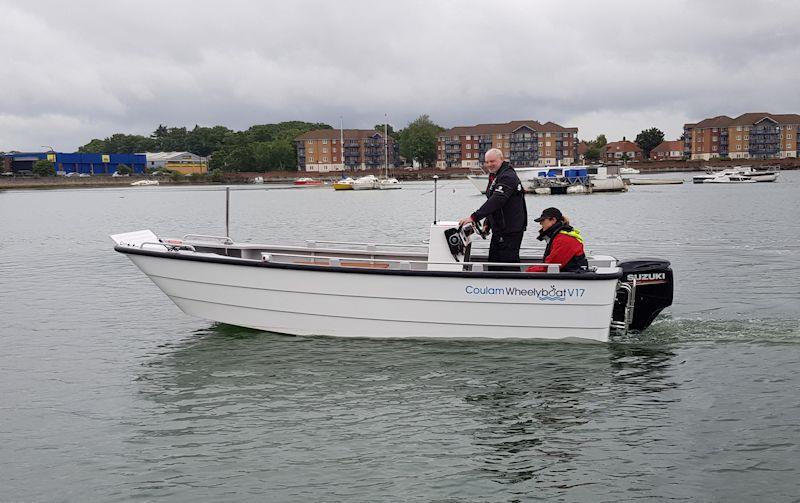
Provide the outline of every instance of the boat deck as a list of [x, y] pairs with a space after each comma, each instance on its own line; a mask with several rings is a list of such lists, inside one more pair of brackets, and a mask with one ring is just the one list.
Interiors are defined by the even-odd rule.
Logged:
[[[617, 260], [609, 256], [598, 256], [588, 257], [591, 272], [571, 273], [559, 272], [559, 265], [543, 263], [539, 250], [522, 248], [521, 263], [489, 263], [484, 249], [474, 255], [468, 254], [463, 262], [437, 261], [429, 260], [427, 253], [428, 245], [339, 242], [335, 241], [306, 241], [305, 246], [279, 246], [233, 242], [230, 238], [213, 236], [187, 235], [180, 239], [167, 239], [159, 240], [153, 235], [153, 239], [140, 242], [137, 246], [142, 251], [162, 252], [169, 251], [211, 260], [216, 259], [226, 260], [233, 259], [277, 265], [337, 269], [385, 271], [486, 273], [510, 275], [541, 276], [545, 274], [556, 274], [560, 276], [579, 276], [584, 279], [596, 276], [607, 278], [609, 274], [618, 275]], [[524, 269], [533, 265], [541, 265], [548, 269], [543, 273], [527, 273]], [[490, 270], [490, 266], [508, 268], [504, 271]]]

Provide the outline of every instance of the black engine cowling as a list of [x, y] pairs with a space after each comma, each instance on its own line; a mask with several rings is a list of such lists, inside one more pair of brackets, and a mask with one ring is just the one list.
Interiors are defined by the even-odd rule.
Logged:
[[[623, 274], [621, 281], [631, 284], [636, 280], [636, 287], [633, 317], [629, 324], [629, 329], [641, 331], [647, 328], [661, 311], [672, 304], [673, 296], [673, 273], [668, 260], [644, 258], [622, 262], [618, 265], [622, 268]], [[627, 301], [627, 293], [618, 292], [613, 311], [612, 317], [614, 321], [624, 321], [625, 306]]]

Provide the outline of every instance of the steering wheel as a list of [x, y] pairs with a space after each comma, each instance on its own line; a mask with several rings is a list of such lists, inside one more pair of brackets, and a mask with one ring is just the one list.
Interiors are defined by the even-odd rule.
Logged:
[[[484, 232], [483, 227], [484, 226], [479, 223], [481, 222], [476, 222], [472, 221], [470, 225], [472, 225], [474, 232], [478, 234], [481, 238], [485, 240], [488, 236], [488, 232]], [[460, 231], [463, 226], [462, 225], [459, 229]]]

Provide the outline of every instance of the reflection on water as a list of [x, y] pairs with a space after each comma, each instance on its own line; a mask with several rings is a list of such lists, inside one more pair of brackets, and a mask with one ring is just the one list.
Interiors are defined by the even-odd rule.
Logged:
[[[226, 448], [218, 436], [234, 436], [239, 451], [271, 452], [273, 469], [281, 472], [280, 463], [308, 458], [335, 472], [354, 462], [392, 467], [399, 452], [408, 455], [416, 449], [437, 451], [433, 463], [460, 472], [473, 472], [475, 480], [523, 489], [534, 482], [552, 488], [593, 483], [580, 465], [595, 460], [597, 444], [607, 442], [608, 423], [634, 410], [645, 421], [667, 407], [672, 397], [655, 403], [653, 396], [677, 386], [669, 377], [674, 354], [669, 346], [641, 346], [629, 344], [591, 345], [518, 342], [494, 342], [370, 340], [283, 336], [217, 324], [174, 346], [164, 346], [144, 365], [138, 382], [142, 395], [159, 409], [159, 421], [140, 424], [134, 443], [168, 437], [175, 457], [184, 449], [196, 452], [199, 446]], [[140, 461], [157, 464], [166, 462], [160, 449], [157, 457]]]

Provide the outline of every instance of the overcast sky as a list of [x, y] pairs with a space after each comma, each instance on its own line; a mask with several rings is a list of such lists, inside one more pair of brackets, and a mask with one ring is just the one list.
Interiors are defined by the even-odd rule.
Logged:
[[443, 127], [527, 119], [579, 128], [579, 136], [588, 140], [603, 132], [610, 141], [635, 137], [641, 130], [656, 126], [671, 140], [680, 137], [683, 123], [721, 114], [734, 116], [746, 112], [800, 113], [800, 1], [597, 1], [435, 1], [323, 1], [87, 0], [65, 1], [0, 0], [0, 150], [42, 150], [42, 145], [69, 152], [93, 139], [120, 133], [149, 135], [159, 124], [185, 127], [223, 125], [239, 131], [252, 125], [297, 120], [338, 125], [340, 115], [346, 128], [370, 128], [387, 117], [397, 129], [424, 113]]

